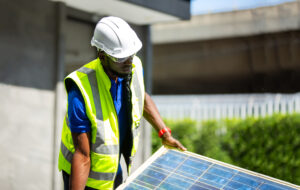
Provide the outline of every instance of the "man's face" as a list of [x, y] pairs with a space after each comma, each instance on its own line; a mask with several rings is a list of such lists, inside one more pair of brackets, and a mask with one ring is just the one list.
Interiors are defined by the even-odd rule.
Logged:
[[124, 77], [130, 74], [131, 74], [132, 70], [132, 66], [133, 56], [126, 58], [122, 60], [122, 59], [120, 60], [112, 58], [109, 56], [105, 54], [104, 59], [104, 63], [107, 68], [108, 69], [115, 75], [119, 77]]
[[109, 67], [113, 72], [119, 76], [124, 76], [125, 74], [125, 76], [131, 73], [132, 71], [132, 62], [133, 58], [131, 57], [129, 58], [123, 62], [112, 62], [114, 61], [108, 58], [109, 62]]

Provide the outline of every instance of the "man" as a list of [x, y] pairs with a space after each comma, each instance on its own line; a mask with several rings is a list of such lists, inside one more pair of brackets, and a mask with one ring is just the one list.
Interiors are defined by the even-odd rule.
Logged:
[[73, 72], [65, 78], [65, 85], [68, 96], [68, 109], [63, 126], [61, 148], [59, 155], [59, 169], [63, 171], [63, 176], [65, 189], [114, 189], [122, 183], [122, 170], [119, 162], [121, 153], [123, 155], [127, 165], [128, 173], [130, 172], [131, 161], [137, 150], [140, 120], [143, 115], [158, 132], [163, 144], [177, 148], [181, 150], [186, 150], [177, 140], [172, 137], [170, 129], [166, 127], [160, 116], [154, 103], [148, 94], [144, 92], [143, 72], [141, 63], [139, 59], [135, 54], [141, 49], [142, 44], [135, 33], [125, 21], [116, 17], [105, 17], [99, 21], [95, 29], [91, 44], [97, 48], [98, 58], [85, 65], [81, 68]]

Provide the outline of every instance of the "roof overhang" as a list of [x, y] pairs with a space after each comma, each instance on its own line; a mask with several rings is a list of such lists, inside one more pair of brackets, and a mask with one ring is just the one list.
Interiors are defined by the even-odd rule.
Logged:
[[295, 1], [267, 7], [263, 7], [252, 9], [220, 13], [216, 13], [203, 15], [195, 15], [188, 21], [182, 21], [160, 24], [156, 24], [151, 27], [152, 31], [152, 39], [154, 44], [175, 43], [219, 39], [249, 36], [258, 35], [262, 34], [296, 30], [300, 30], [300, 1]]
[[117, 16], [122, 18], [131, 23], [138, 25], [144, 25], [157, 23], [174, 21], [182, 19], [190, 19], [190, 0], [133, 0], [87, 0], [89, 1], [81, 0], [51, 0], [54, 1], [60, 1], [65, 3], [69, 7], [81, 10], [95, 15], [95, 19], [98, 16], [104, 16], [108, 15]]

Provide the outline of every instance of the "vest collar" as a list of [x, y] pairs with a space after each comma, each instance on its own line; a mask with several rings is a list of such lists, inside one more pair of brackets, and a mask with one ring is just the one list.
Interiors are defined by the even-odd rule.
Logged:
[[[102, 79], [106, 89], [109, 90], [110, 90], [111, 86], [111, 81], [109, 77], [104, 70], [104, 69], [99, 58], [98, 58], [94, 61], [96, 61], [97, 69], [98, 72], [96, 72], [100, 75], [105, 77], [100, 77], [98, 78]], [[134, 61], [133, 60], [132, 69], [132, 74], [134, 73], [135, 67]], [[135, 57], [134, 58], [135, 60]]]
[[99, 58], [96, 59], [97, 65], [98, 76], [99, 75], [104, 77], [99, 77], [101, 81], [102, 80], [103, 81], [105, 88], [109, 91], [111, 87], [111, 81], [109, 77], [104, 70], [104, 69]]

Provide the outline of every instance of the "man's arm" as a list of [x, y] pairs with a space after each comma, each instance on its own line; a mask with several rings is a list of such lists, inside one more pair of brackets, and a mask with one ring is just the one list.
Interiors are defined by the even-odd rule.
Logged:
[[73, 142], [75, 147], [75, 151], [72, 160], [71, 167], [70, 188], [72, 190], [83, 190], [85, 187], [88, 177], [90, 169], [90, 133], [72, 133]]
[[[161, 117], [155, 104], [149, 94], [145, 93], [144, 110], [143, 115], [146, 119], [156, 130], [158, 132], [162, 129], [166, 127], [166, 126]], [[168, 131], [164, 133], [162, 137], [162, 142], [165, 146], [166, 145], [177, 148], [181, 150], [185, 151], [186, 149], [179, 141], [173, 138], [171, 134]]]

